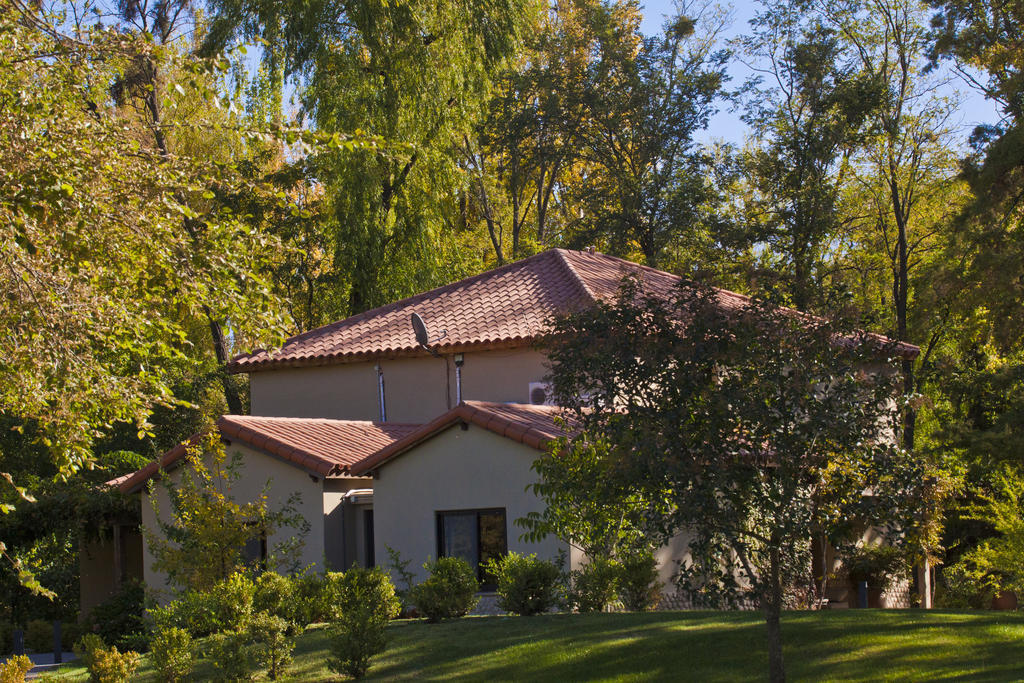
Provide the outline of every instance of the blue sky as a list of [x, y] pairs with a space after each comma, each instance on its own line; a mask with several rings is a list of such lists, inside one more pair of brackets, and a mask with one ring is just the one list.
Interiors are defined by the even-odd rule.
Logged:
[[[960, 109], [959, 126], [964, 142], [974, 127], [981, 123], [996, 123], [999, 118], [995, 104], [970, 87], [958, 77], [950, 89], [959, 91], [962, 101]], [[728, 111], [728, 102], [719, 104], [719, 112], [713, 118], [707, 131], [699, 137], [701, 141], [720, 140], [739, 145], [743, 143], [747, 128], [737, 113]], [[649, 35], [659, 31], [667, 16], [674, 16], [676, 3], [671, 0], [648, 0], [642, 3], [644, 18], [641, 29]], [[731, 4], [733, 21], [723, 38], [728, 39], [743, 34], [748, 28], [748, 22], [756, 13], [758, 2], [737, 0]], [[749, 74], [749, 69], [734, 60], [729, 70], [732, 79], [727, 87], [734, 88], [739, 86]]]

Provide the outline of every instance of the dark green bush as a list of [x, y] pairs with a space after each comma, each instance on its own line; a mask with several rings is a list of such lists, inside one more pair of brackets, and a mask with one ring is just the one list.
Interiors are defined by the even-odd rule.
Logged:
[[164, 629], [174, 627], [183, 629], [194, 637], [201, 637], [220, 632], [245, 628], [253, 613], [253, 603], [256, 587], [252, 579], [243, 572], [232, 575], [206, 591], [187, 591], [166, 606], [151, 608], [150, 613], [157, 627]]
[[53, 626], [52, 622], [41, 620], [33, 620], [28, 622], [25, 629], [25, 644], [27, 651], [35, 653], [44, 653], [53, 652]]
[[290, 577], [283, 576], [274, 572], [265, 572], [256, 579], [253, 606], [254, 612], [265, 612], [293, 622], [299, 621], [296, 607], [294, 603], [294, 580]]
[[104, 641], [122, 650], [146, 651], [149, 637], [149, 628], [144, 617], [146, 605], [145, 589], [142, 583], [138, 581], [126, 582], [120, 591], [107, 600], [93, 608], [84, 625], [84, 630], [99, 635]]
[[909, 565], [903, 552], [896, 547], [884, 545], [865, 545], [854, 549], [843, 558], [843, 563], [847, 570], [849, 578], [855, 582], [866, 581], [870, 587], [884, 590], [888, 589], [894, 580], [907, 574], [909, 570]]
[[478, 602], [476, 595], [479, 587], [475, 572], [466, 561], [455, 557], [443, 557], [423, 565], [430, 575], [428, 579], [414, 587], [410, 594], [410, 600], [429, 622], [437, 622], [443, 619], [465, 616]]
[[207, 639], [206, 644], [205, 656], [210, 662], [214, 669], [213, 680], [227, 682], [249, 681], [253, 680], [257, 666], [256, 655], [256, 649], [247, 631], [229, 631], [216, 634]]
[[254, 648], [255, 661], [266, 671], [269, 680], [277, 680], [285, 674], [287, 667], [291, 662], [296, 638], [301, 632], [302, 628], [284, 618], [264, 612], [258, 612], [252, 618], [247, 629], [248, 636]]
[[527, 556], [509, 553], [502, 557], [493, 559], [487, 565], [488, 570], [497, 580], [498, 605], [503, 609], [512, 613], [529, 616], [549, 611], [556, 607], [560, 600], [560, 590], [563, 580], [562, 571], [556, 563], [538, 559], [535, 553]]
[[616, 598], [621, 571], [618, 563], [613, 560], [605, 558], [593, 558], [586, 564], [570, 573], [571, 583], [569, 594], [569, 604], [580, 613], [602, 611]]
[[386, 628], [389, 621], [398, 615], [402, 606], [390, 577], [380, 569], [364, 569], [356, 567], [336, 576], [333, 582], [336, 592], [336, 613], [340, 616], [332, 624], [330, 630], [330, 649], [333, 656], [328, 665], [332, 671], [346, 674], [354, 678], [362, 678], [368, 670], [371, 658], [386, 648]]
[[650, 553], [633, 553], [621, 560], [618, 587], [619, 597], [627, 610], [634, 611], [644, 611], [654, 609], [660, 600], [662, 585], [659, 580], [656, 558]]
[[327, 602], [330, 598], [324, 595], [326, 583], [326, 579], [324, 575], [312, 572], [308, 572], [292, 578], [292, 598], [294, 609], [293, 619], [299, 624], [304, 626], [315, 623], [322, 623], [329, 620], [331, 612], [331, 605]]
[[194, 660], [194, 650], [193, 641], [188, 632], [180, 628], [172, 627], [157, 632], [151, 641], [151, 657], [159, 680], [163, 683], [177, 683], [188, 680], [193, 668]]

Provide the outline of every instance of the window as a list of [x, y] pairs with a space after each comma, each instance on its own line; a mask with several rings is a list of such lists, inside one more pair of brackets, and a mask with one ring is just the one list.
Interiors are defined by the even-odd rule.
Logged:
[[492, 590], [495, 586], [494, 577], [481, 566], [491, 559], [503, 556], [507, 550], [506, 513], [504, 508], [469, 510], [437, 512], [438, 557], [460, 557], [476, 569], [478, 579], [485, 590]]

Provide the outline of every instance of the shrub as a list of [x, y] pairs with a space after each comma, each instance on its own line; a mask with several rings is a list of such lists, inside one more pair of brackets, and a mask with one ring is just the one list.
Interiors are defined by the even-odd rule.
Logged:
[[187, 591], [176, 600], [165, 606], [151, 609], [150, 614], [158, 628], [180, 627], [194, 637], [202, 637], [223, 631], [243, 629], [251, 618], [256, 587], [252, 579], [243, 573], [236, 573], [206, 591]]
[[660, 600], [662, 585], [658, 579], [658, 572], [656, 558], [650, 553], [635, 553], [627, 556], [621, 561], [618, 588], [619, 596], [627, 610], [634, 611], [643, 611], [654, 609]]
[[294, 588], [292, 579], [273, 572], [265, 572], [256, 579], [253, 606], [254, 612], [265, 612], [292, 621], [298, 621], [296, 608], [294, 604]]
[[7, 659], [6, 661], [0, 662], [0, 683], [24, 683], [27, 673], [33, 668], [33, 663], [26, 655], [18, 655]]
[[81, 659], [84, 666], [89, 670], [92, 665], [94, 652], [105, 647], [101, 637], [96, 634], [86, 632], [74, 646], [74, 653]]
[[487, 565], [487, 570], [494, 575], [497, 581], [498, 605], [506, 611], [527, 616], [546, 612], [557, 606], [559, 601], [559, 590], [562, 579], [562, 572], [559, 566], [553, 562], [538, 559], [536, 554], [525, 556], [514, 553], [507, 553], [504, 557], [492, 559]]
[[292, 660], [292, 652], [295, 646], [295, 638], [301, 633], [301, 628], [281, 617], [264, 612], [260, 612], [253, 617], [247, 630], [254, 649], [254, 657], [261, 667], [266, 670], [269, 679], [276, 680], [281, 677]]
[[206, 656], [214, 667], [215, 673], [212, 680], [221, 681], [249, 681], [253, 679], [256, 666], [255, 649], [249, 638], [249, 634], [243, 631], [231, 631], [217, 634], [208, 639], [207, 644]]
[[75, 650], [90, 674], [90, 680], [94, 683], [127, 683], [138, 666], [139, 656], [136, 652], [130, 651], [122, 653], [115, 647], [107, 648], [102, 640], [98, 635], [89, 633], [83, 636], [76, 645]]
[[145, 590], [143, 584], [137, 580], [125, 583], [121, 590], [96, 607], [90, 612], [85, 624], [85, 629], [100, 636], [103, 641], [123, 650], [135, 649], [140, 651], [146, 649], [149, 636], [149, 628], [144, 618], [145, 608]]
[[151, 643], [153, 665], [157, 672], [159, 680], [165, 683], [175, 683], [186, 680], [192, 671], [194, 658], [193, 651], [193, 641], [188, 632], [180, 628], [172, 627], [158, 631]]
[[478, 602], [476, 595], [479, 585], [474, 571], [464, 559], [453, 557], [443, 557], [433, 562], [428, 562], [423, 565], [430, 574], [429, 578], [414, 587], [410, 594], [411, 601], [429, 622], [437, 622], [443, 619], [465, 616]]
[[44, 653], [53, 652], [53, 626], [52, 622], [41, 620], [32, 620], [26, 625], [25, 634], [25, 645], [27, 650], [34, 653]]
[[907, 562], [902, 552], [897, 547], [880, 545], [866, 545], [855, 549], [843, 559], [850, 579], [855, 582], [866, 581], [870, 587], [884, 590], [888, 589], [894, 579], [899, 576], [907, 574], [908, 568]]
[[327, 664], [332, 671], [346, 674], [354, 678], [362, 678], [368, 670], [371, 658], [386, 648], [386, 628], [389, 621], [400, 613], [401, 605], [390, 577], [382, 569], [364, 569], [355, 567], [338, 576], [334, 582], [337, 592], [337, 611], [339, 618], [331, 626], [329, 634], [332, 657]]
[[314, 623], [321, 623], [329, 620], [330, 606], [326, 602], [324, 595], [326, 580], [323, 575], [311, 572], [292, 578], [292, 597], [294, 613], [294, 620], [300, 625], [304, 626]]
[[615, 561], [604, 558], [593, 558], [585, 565], [571, 572], [571, 588], [569, 592], [569, 603], [580, 613], [601, 611], [616, 598], [620, 571], [620, 566]]
[[76, 622], [63, 622], [61, 634], [62, 642], [62, 648], [67, 651], [70, 651], [75, 643], [79, 640], [83, 632], [81, 625]]

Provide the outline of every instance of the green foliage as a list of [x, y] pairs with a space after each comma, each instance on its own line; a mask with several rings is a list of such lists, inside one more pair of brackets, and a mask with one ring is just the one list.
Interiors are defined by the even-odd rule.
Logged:
[[189, 679], [194, 665], [194, 646], [192, 638], [187, 631], [180, 628], [172, 627], [158, 630], [150, 643], [152, 662], [161, 683], [180, 683]]
[[464, 616], [475, 606], [478, 600], [476, 596], [479, 586], [475, 571], [465, 560], [455, 557], [441, 557], [434, 561], [427, 561], [423, 566], [429, 573], [429, 577], [414, 587], [410, 594], [410, 602], [432, 623], [446, 619]]
[[268, 571], [260, 574], [255, 581], [255, 588], [253, 596], [253, 609], [257, 612], [263, 612], [295, 622], [300, 611], [295, 601], [295, 586], [299, 579], [282, 575]]
[[283, 676], [292, 660], [292, 652], [295, 646], [295, 639], [301, 632], [301, 628], [283, 618], [263, 612], [259, 612], [253, 616], [246, 629], [250, 639], [254, 645], [254, 655], [257, 662], [267, 673], [269, 680], [278, 680]]
[[107, 648], [100, 637], [94, 634], [85, 634], [75, 648], [75, 653], [81, 658], [89, 673], [92, 683], [128, 683], [139, 663], [139, 655], [135, 652], [129, 651], [122, 653], [115, 647]]
[[145, 586], [139, 581], [127, 581], [119, 591], [92, 609], [84, 623], [87, 630], [97, 635], [105, 642], [124, 650], [133, 650], [142, 651], [146, 649], [149, 636], [149, 627], [144, 617], [146, 606]]
[[379, 568], [369, 569], [354, 567], [341, 574], [336, 586], [337, 611], [340, 616], [330, 625], [330, 650], [333, 658], [327, 664], [331, 670], [358, 679], [366, 676], [372, 657], [384, 651], [387, 644], [386, 629], [388, 622], [399, 614], [401, 605], [388, 574]]
[[554, 562], [538, 559], [536, 554], [524, 555], [510, 552], [499, 558], [492, 558], [485, 569], [496, 578], [498, 598], [498, 604], [503, 610], [520, 615], [529, 616], [550, 611], [560, 603], [560, 594], [563, 578], [561, 567]]
[[206, 642], [204, 655], [212, 664], [215, 672], [212, 680], [235, 683], [241, 681], [250, 681], [254, 678], [257, 665], [256, 658], [256, 648], [251, 641], [248, 632], [241, 630], [234, 630], [212, 635]]
[[[852, 519], [890, 530], [893, 542], [925, 543], [920, 521], [933, 503], [927, 486], [932, 472], [923, 460], [897, 447], [899, 375], [887, 370], [896, 349], [832, 321], [801, 316], [756, 300], [726, 307], [715, 290], [683, 282], [670, 297], [647, 288], [641, 279], [628, 279], [615, 302], [556, 320], [549, 349], [555, 398], [567, 411], [576, 433], [558, 440], [535, 467], [540, 472], [566, 473], [567, 479], [543, 479], [535, 488], [549, 510], [533, 520], [535, 528], [568, 540], [592, 535], [592, 515], [574, 519], [574, 491], [594, 483], [574, 478], [579, 471], [605, 470], [619, 489], [655, 502], [636, 523], [654, 546], [666, 543], [682, 529], [691, 533], [691, 559], [680, 571], [691, 586], [710, 584], [734, 596], [741, 590], [737, 576], [767, 610], [773, 678], [781, 671], [781, 640], [778, 620], [786, 588], [809, 580], [810, 537], [818, 532], [836, 540], [853, 533]], [[631, 515], [627, 495], [610, 496], [597, 521]], [[576, 445], [586, 467], [565, 471], [550, 463]]]
[[994, 528], [997, 536], [983, 541], [976, 547], [964, 554], [958, 563], [944, 569], [942, 575], [951, 603], [968, 605], [974, 607], [987, 607], [997, 593], [1013, 591], [1019, 596], [1024, 595], [1024, 478], [1018, 469], [1005, 467], [996, 475], [995, 492], [980, 494], [981, 503], [970, 508], [969, 513], [973, 518], [986, 522]]
[[24, 655], [12, 656], [0, 663], [0, 683], [24, 683], [27, 673], [32, 669], [34, 665], [30, 658]]
[[324, 599], [327, 588], [326, 575], [314, 572], [307, 572], [292, 578], [293, 594], [293, 603], [295, 611], [295, 622], [301, 625], [308, 625], [314, 623], [322, 623], [328, 621], [333, 610], [333, 606], [329, 601]]
[[661, 590], [663, 586], [659, 579], [659, 574], [656, 559], [652, 552], [633, 552], [620, 560], [620, 577], [618, 583], [618, 595], [626, 609], [632, 611], [646, 611], [656, 608], [661, 598]]
[[43, 620], [32, 620], [27, 623], [25, 630], [25, 644], [27, 649], [34, 653], [40, 653], [53, 652], [53, 623]]
[[230, 486], [240, 475], [238, 457], [229, 461], [216, 429], [207, 430], [199, 442], [190, 444], [186, 464], [180, 468], [180, 481], [175, 485], [168, 476], [159, 483], [166, 489], [170, 502], [169, 521], [165, 521], [159, 511], [159, 496], [150, 496], [157, 521], [156, 529], [144, 528], [149, 550], [154, 558], [154, 568], [167, 574], [169, 581], [183, 589], [204, 590], [246, 569], [243, 553], [246, 543], [272, 537], [282, 529], [294, 529], [268, 551], [267, 565], [272, 568], [295, 569], [309, 524], [296, 510], [298, 499], [296, 494], [277, 510], [270, 509], [266, 490], [251, 500], [239, 503], [230, 496]]
[[410, 596], [413, 586], [415, 575], [409, 568], [411, 560], [402, 558], [400, 553], [389, 546], [385, 546], [389, 559], [389, 570], [398, 576], [400, 580], [400, 585], [396, 586], [396, 592], [404, 608], [410, 605]]
[[894, 546], [872, 544], [855, 547], [849, 554], [844, 554], [843, 563], [851, 580], [855, 582], [866, 581], [869, 587], [884, 590], [888, 589], [894, 581], [907, 575], [909, 570], [905, 552]]
[[568, 601], [571, 607], [582, 613], [602, 611], [616, 599], [618, 593], [621, 569], [617, 561], [608, 558], [596, 557], [589, 560], [579, 568], [570, 572], [570, 588], [568, 594]]
[[186, 591], [175, 600], [165, 605], [151, 608], [149, 613], [159, 629], [180, 628], [194, 637], [201, 637], [215, 633], [244, 628], [252, 617], [256, 585], [246, 573], [238, 572], [203, 591]]

